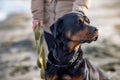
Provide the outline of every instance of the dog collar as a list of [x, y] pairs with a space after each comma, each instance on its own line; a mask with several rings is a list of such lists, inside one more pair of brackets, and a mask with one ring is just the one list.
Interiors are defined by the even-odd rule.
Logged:
[[[79, 46], [79, 47], [78, 51], [75, 51], [74, 55], [73, 55], [73, 58], [69, 62], [70, 62], [70, 64], [65, 64], [65, 65], [63, 65], [62, 64], [60, 65], [60, 64], [56, 64], [51, 61], [48, 57], [48, 63], [54, 66], [59, 68], [70, 68], [70, 67], [73, 67], [76, 68], [78, 64], [79, 65], [82, 62], [83, 54], [82, 51]], [[52, 55], [53, 56], [53, 55]], [[54, 57], [53, 58], [54, 58]]]

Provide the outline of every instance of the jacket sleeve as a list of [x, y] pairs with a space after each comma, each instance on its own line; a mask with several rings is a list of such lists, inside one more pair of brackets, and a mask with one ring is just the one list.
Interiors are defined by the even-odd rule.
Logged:
[[32, 0], [31, 3], [31, 9], [33, 17], [33, 19], [39, 19], [44, 20], [44, 0]]
[[72, 12], [75, 12], [79, 13], [81, 11], [85, 13], [86, 14], [90, 5], [91, 0], [75, 0], [73, 4]]

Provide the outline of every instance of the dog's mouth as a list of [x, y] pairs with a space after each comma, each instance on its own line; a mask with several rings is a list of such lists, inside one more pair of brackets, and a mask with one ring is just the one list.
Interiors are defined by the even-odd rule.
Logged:
[[92, 41], [96, 41], [98, 38], [98, 32], [97, 32], [94, 34], [89, 35], [88, 41], [87, 39], [86, 42], [91, 43]]
[[95, 32], [95, 34], [93, 38], [93, 41], [96, 41], [98, 38], [98, 32]]
[[98, 32], [94, 32], [96, 33], [90, 33], [85, 35], [87, 36], [83, 38], [85, 39], [77, 39], [79, 40], [75, 39], [77, 40], [67, 38], [70, 40], [70, 41], [83, 43], [88, 42], [86, 43], [91, 43], [92, 41], [96, 41], [98, 38]]
[[96, 41], [98, 39], [98, 35], [94, 37], [94, 41]]

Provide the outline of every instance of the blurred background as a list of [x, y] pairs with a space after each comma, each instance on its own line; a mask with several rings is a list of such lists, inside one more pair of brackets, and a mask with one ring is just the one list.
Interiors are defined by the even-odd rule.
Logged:
[[[32, 30], [32, 16], [30, 7], [31, 5], [31, 0], [0, 0], [0, 80], [40, 80], [39, 75], [39, 70], [36, 64], [37, 55], [35, 45], [34, 34]], [[107, 76], [111, 78], [111, 80], [120, 80], [120, 0], [92, 0], [91, 6], [87, 15], [90, 19], [92, 25], [96, 26], [99, 30], [99, 38], [97, 41], [90, 44], [86, 44], [82, 47], [84, 51], [85, 55], [90, 61], [92, 64], [101, 68], [104, 69], [107, 74]]]

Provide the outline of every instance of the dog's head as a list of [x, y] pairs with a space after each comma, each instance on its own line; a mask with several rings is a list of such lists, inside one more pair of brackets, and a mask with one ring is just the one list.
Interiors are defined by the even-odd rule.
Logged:
[[67, 42], [73, 42], [77, 44], [80, 43], [85, 43], [85, 42], [89, 43], [93, 41], [96, 41], [98, 37], [98, 30], [94, 27], [89, 24], [90, 23], [89, 19], [85, 16], [77, 13], [70, 13], [68, 14], [67, 14], [58, 19], [51, 27], [51, 30], [56, 41], [61, 42], [67, 41], [65, 42], [69, 43]]

